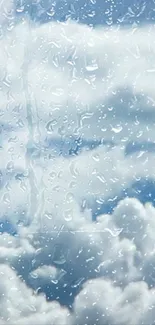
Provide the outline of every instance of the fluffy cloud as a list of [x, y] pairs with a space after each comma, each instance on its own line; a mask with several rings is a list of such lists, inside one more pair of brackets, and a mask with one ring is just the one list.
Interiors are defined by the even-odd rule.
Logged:
[[147, 285], [143, 282], [131, 283], [123, 290], [118, 287], [114, 286], [110, 281], [106, 281], [103, 279], [98, 279], [93, 281], [86, 283], [83, 289], [80, 293], [75, 300], [74, 308], [75, 312], [73, 324], [79, 325], [84, 323], [87, 324], [95, 324], [99, 325], [116, 324], [134, 324], [138, 325], [147, 324], [153, 324], [155, 315], [154, 305], [155, 301], [155, 290], [150, 290], [149, 292]]
[[24, 283], [19, 279], [13, 270], [2, 264], [0, 267], [0, 306], [1, 324], [11, 324], [16, 322], [18, 324], [27, 324], [37, 322], [37, 324], [46, 325], [50, 323], [54, 325], [56, 323], [65, 325], [69, 323], [69, 312], [61, 307], [59, 305], [57, 302], [48, 303], [43, 295], [37, 296], [37, 297], [33, 294], [32, 290], [28, 289]]
[[[143, 27], [136, 30], [132, 28], [123, 30], [117, 28], [92, 30], [85, 26], [81, 26], [71, 22], [66, 24], [50, 23], [46, 25], [36, 26], [23, 22], [10, 32], [7, 38], [1, 40], [1, 54], [2, 102], [2, 111], [9, 106], [9, 116], [6, 110], [3, 114], [3, 121], [7, 122], [12, 117], [11, 126], [15, 129], [20, 126], [22, 131], [29, 121], [29, 132], [31, 123], [35, 123], [35, 127], [31, 136], [37, 142], [47, 137], [71, 135], [80, 136], [91, 139], [100, 139], [126, 142], [131, 141], [154, 141], [153, 133], [154, 127], [154, 90], [153, 86], [154, 70], [154, 26]], [[5, 70], [9, 81], [4, 80], [3, 62], [7, 62]], [[33, 112], [31, 117], [32, 121], [25, 119], [29, 114], [26, 108]], [[7, 87], [9, 87], [11, 99], [7, 97]], [[15, 103], [19, 105], [14, 116]]]
[[[132, 324], [134, 314], [134, 321], [136, 325], [144, 324], [148, 322], [152, 325], [154, 318], [154, 291], [153, 284], [154, 262], [154, 231], [155, 225], [154, 221], [155, 209], [150, 203], [144, 206], [138, 200], [129, 198], [120, 202], [114, 211], [112, 215], [100, 215], [94, 225], [90, 220], [80, 221], [80, 212], [79, 215], [79, 225], [75, 224], [71, 229], [65, 227], [59, 231], [43, 232], [41, 231], [31, 232], [31, 227], [25, 228], [25, 231], [22, 230], [16, 238], [5, 234], [1, 237], [1, 262], [10, 265], [18, 274], [19, 278], [17, 282], [21, 282], [21, 277], [26, 281], [27, 285], [32, 287], [35, 292], [39, 295], [35, 299], [37, 300], [36, 304], [40, 304], [40, 292], [44, 290], [50, 299], [58, 300], [63, 304], [69, 305], [73, 300], [74, 296], [76, 296], [73, 306], [71, 320], [71, 324], [80, 324], [85, 322], [88, 324], [125, 324]], [[48, 323], [48, 312], [45, 306], [45, 315], [44, 320], [40, 320], [40, 324]], [[6, 291], [4, 295], [7, 297], [8, 288], [5, 281], [2, 281]], [[24, 283], [22, 291], [31, 293]], [[7, 273], [12, 272], [6, 265], [5, 278]], [[15, 306], [12, 311], [15, 320], [16, 315]], [[60, 317], [63, 317], [63, 310], [60, 310]], [[14, 281], [7, 285], [12, 288]], [[82, 285], [83, 287], [82, 291], [77, 295]], [[37, 309], [34, 314], [38, 317]], [[12, 275], [11, 279], [18, 276]], [[50, 307], [51, 303], [45, 303]]]

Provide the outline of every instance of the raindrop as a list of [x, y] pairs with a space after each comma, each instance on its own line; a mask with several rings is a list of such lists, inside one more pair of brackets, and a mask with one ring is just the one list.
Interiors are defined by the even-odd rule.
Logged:
[[88, 259], [87, 258], [86, 263], [87, 263], [94, 260], [94, 257], [92, 257]]
[[50, 213], [46, 212], [45, 214], [45, 218], [49, 219], [47, 220], [52, 220], [53, 219], [53, 215]]
[[101, 270], [101, 268], [105, 267], [107, 261], [102, 261], [104, 262], [101, 262], [98, 266], [96, 270], [96, 272], [100, 272]]
[[95, 15], [95, 11], [93, 11], [87, 15], [90, 17], [94, 17]]
[[106, 181], [103, 175], [98, 175], [97, 178], [103, 183], [107, 182]]
[[47, 15], [51, 17], [53, 17], [55, 14], [55, 10], [56, 9], [52, 8], [51, 9], [47, 11]]
[[5, 193], [3, 197], [3, 200], [5, 204], [9, 204], [10, 202], [10, 197], [9, 193]]
[[85, 279], [86, 278], [82, 277], [80, 278], [71, 285], [72, 288], [76, 288], [82, 284]]
[[63, 256], [65, 255], [61, 255], [59, 259], [58, 260], [54, 260], [54, 263], [58, 265], [61, 265], [65, 263], [66, 261], [65, 257]]
[[32, 312], [36, 312], [36, 309], [34, 305], [29, 305], [28, 307]]
[[17, 13], [22, 13], [24, 10], [25, 9], [24, 4], [24, 0], [18, 0], [16, 10]]
[[34, 292], [35, 295], [39, 295], [38, 294], [41, 289], [41, 287], [38, 287]]
[[25, 7], [23, 6], [25, 5], [21, 5], [21, 6], [16, 8], [17, 13], [21, 13], [24, 12]]
[[64, 216], [65, 220], [69, 222], [70, 221], [73, 219], [73, 213], [72, 209], [69, 209], [64, 212]]
[[61, 88], [56, 88], [56, 90], [52, 92], [52, 95], [58, 96], [62, 96], [64, 94], [64, 90]]
[[73, 13], [75, 13], [76, 12], [73, 4], [70, 5], [70, 6]]
[[47, 131], [48, 133], [52, 133], [54, 131], [53, 128], [57, 123], [57, 121], [56, 120], [52, 120], [48, 122], [46, 126]]
[[135, 125], [139, 125], [140, 122], [138, 120], [136, 115], [135, 120]]
[[15, 136], [11, 138], [9, 138], [8, 142], [10, 143], [11, 142], [15, 142], [13, 143], [17, 142], [18, 138]]
[[76, 187], [77, 185], [77, 183], [73, 181], [69, 184], [69, 188], [71, 188], [71, 189]]
[[83, 209], [87, 208], [86, 207], [86, 202], [87, 204], [86, 199], [83, 199], [81, 207]]
[[54, 284], [58, 284], [58, 280], [57, 279], [53, 279], [50, 281]]
[[92, 64], [94, 65], [90, 65], [86, 66], [86, 70], [89, 72], [92, 72], [97, 70], [98, 69], [98, 65], [96, 64]]
[[137, 133], [137, 138], [139, 138], [143, 135], [143, 131], [139, 131], [138, 135]]
[[71, 174], [75, 177], [79, 175], [79, 173], [76, 167], [74, 162], [73, 162], [70, 164], [70, 168]]
[[63, 269], [61, 269], [58, 275], [58, 281], [64, 277], [66, 273], [67, 275], [67, 272]]
[[34, 272], [33, 273], [32, 271], [31, 276], [33, 279], [37, 279], [38, 278], [38, 274]]
[[100, 159], [100, 158], [98, 154], [94, 154], [92, 157], [97, 163]]
[[40, 254], [42, 252], [42, 248], [41, 247], [36, 250], [36, 255]]
[[22, 120], [20, 119], [19, 119], [16, 124], [17, 124], [18, 127], [23, 128], [24, 126], [24, 124]]
[[58, 132], [62, 137], [65, 133], [65, 129], [64, 126], [60, 126], [62, 127], [59, 127]]
[[103, 229], [106, 231], [104, 232], [108, 232], [112, 235], [110, 236], [117, 237], [121, 234], [121, 233], [123, 230], [123, 228], [119, 228], [111, 230], [112, 229], [107, 228]]
[[35, 265], [36, 261], [36, 259], [33, 259], [32, 262], [32, 267]]
[[24, 175], [22, 173], [18, 173], [15, 175], [15, 179], [21, 181], [22, 181]]
[[119, 134], [122, 130], [123, 129], [122, 126], [118, 126], [116, 127], [112, 127], [112, 131], [117, 134], [118, 132]]
[[56, 177], [56, 173], [55, 172], [51, 172], [49, 175], [51, 179], [54, 179]]
[[71, 193], [67, 193], [66, 198], [66, 202], [69, 203], [73, 202], [74, 198], [74, 195]]
[[7, 164], [7, 168], [8, 172], [12, 172], [14, 169], [14, 165], [12, 161], [11, 161]]
[[54, 258], [53, 262], [58, 265], [61, 265], [65, 263], [66, 261], [66, 259], [63, 252], [61, 247], [60, 246], [62, 245], [56, 245], [54, 249]]
[[24, 191], [26, 191], [27, 187], [25, 183], [26, 182], [21, 181], [20, 186], [20, 188]]
[[108, 107], [108, 110], [111, 111], [113, 110], [113, 107]]

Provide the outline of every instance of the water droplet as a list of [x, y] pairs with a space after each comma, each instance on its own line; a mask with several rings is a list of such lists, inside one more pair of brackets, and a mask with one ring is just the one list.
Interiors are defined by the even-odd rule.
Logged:
[[65, 133], [65, 129], [64, 126], [60, 126], [62, 127], [59, 127], [58, 132], [62, 137]]
[[10, 197], [9, 193], [5, 193], [3, 197], [3, 200], [5, 204], [9, 204], [10, 202]]
[[55, 186], [54, 188], [53, 186], [53, 191], [59, 192], [60, 190], [60, 186]]
[[24, 122], [20, 119], [19, 119], [16, 124], [17, 124], [18, 127], [23, 128], [24, 126]]
[[103, 183], [107, 182], [106, 181], [103, 175], [97, 175], [97, 178]]
[[82, 209], [85, 209], [86, 207], [86, 202], [87, 204], [86, 199], [83, 199], [81, 206]]
[[21, 181], [20, 186], [20, 188], [24, 191], [28, 190], [27, 189], [27, 186], [25, 182]]
[[90, 17], [94, 17], [96, 13], [94, 12], [96, 11], [93, 11], [87, 15]]
[[69, 209], [64, 212], [64, 217], [67, 222], [71, 221], [73, 218], [73, 210], [71, 209]]
[[7, 165], [7, 167], [6, 167], [8, 171], [8, 172], [12, 172], [14, 169], [14, 164], [11, 160]]
[[107, 262], [108, 261], [105, 261], [101, 262], [98, 266], [96, 270], [96, 272], [100, 272], [100, 271], [103, 266], [104, 268], [106, 264]]
[[139, 131], [137, 135], [137, 138], [139, 138], [143, 135], [143, 131]]
[[61, 88], [56, 88], [55, 91], [52, 92], [52, 95], [58, 96], [62, 96], [64, 94], [64, 90]]
[[32, 312], [36, 312], [36, 309], [34, 305], [28, 305], [28, 307]]
[[57, 279], [53, 279], [50, 281], [54, 284], [58, 284], [58, 280]]
[[54, 179], [56, 177], [56, 173], [54, 172], [52, 172], [49, 174], [50, 178]]
[[63, 172], [61, 170], [58, 174], [58, 178], [62, 178], [63, 176]]
[[94, 161], [95, 160], [97, 163], [100, 159], [100, 156], [98, 154], [94, 154], [92, 157]]
[[119, 134], [122, 130], [123, 129], [122, 126], [118, 126], [116, 127], [112, 127], [112, 131], [117, 134], [118, 132]]
[[12, 142], [14, 143], [17, 142], [18, 138], [15, 136], [10, 138], [9, 139], [8, 141], [9, 143]]
[[57, 280], [58, 278], [58, 281], [64, 277], [67, 273], [64, 269], [61, 269], [59, 272], [58, 276]]
[[45, 214], [45, 218], [49, 219], [47, 220], [52, 220], [53, 219], [53, 215], [50, 213], [46, 212]]
[[38, 287], [34, 292], [35, 295], [39, 295], [38, 294], [41, 289], [41, 287]]
[[65, 256], [63, 252], [63, 247], [62, 249], [61, 245], [57, 245], [54, 247], [54, 251], [53, 256], [54, 257], [53, 262], [58, 265], [61, 265], [65, 263], [66, 261], [66, 260]]
[[86, 66], [86, 70], [89, 72], [92, 72], [97, 70], [98, 69], [98, 65], [97, 64], [94, 64]]
[[12, 153], [14, 151], [14, 147], [10, 147], [8, 150], [9, 153]]
[[36, 250], [36, 255], [40, 254], [42, 252], [42, 248], [41, 247]]
[[73, 202], [74, 198], [74, 195], [71, 193], [67, 193], [66, 198], [66, 202], [69, 203]]
[[71, 285], [72, 288], [76, 288], [82, 284], [85, 279], [86, 278], [82, 277], [80, 278]]
[[25, 8], [23, 4], [22, 6], [16, 8], [16, 10], [18, 13], [22, 13], [23, 12]]
[[104, 232], [108, 232], [112, 235], [110, 236], [116, 237], [120, 235], [123, 230], [123, 228], [119, 228], [111, 230], [112, 229], [107, 228], [103, 229], [106, 231]]
[[73, 181], [69, 184], [69, 188], [71, 188], [71, 189], [76, 187], [77, 185], [77, 183]]
[[137, 115], [135, 118], [135, 125], [139, 125], [140, 123], [138, 120]]
[[46, 126], [47, 131], [48, 133], [52, 133], [54, 131], [53, 128], [57, 123], [57, 121], [56, 120], [52, 120], [48, 122]]
[[66, 261], [65, 257], [63, 256], [65, 255], [61, 255], [59, 259], [55, 260], [54, 261], [55, 264], [60, 265], [64, 264]]
[[34, 272], [33, 272], [30, 274], [33, 279], [37, 279], [38, 278], [38, 274]]
[[76, 167], [74, 162], [73, 162], [70, 164], [70, 168], [71, 174], [75, 177], [79, 175], [79, 173]]
[[47, 11], [47, 15], [51, 17], [53, 17], [55, 14], [55, 10], [56, 9], [52, 8], [51, 9]]
[[36, 259], [33, 259], [32, 262], [32, 267], [35, 265], [36, 261]]

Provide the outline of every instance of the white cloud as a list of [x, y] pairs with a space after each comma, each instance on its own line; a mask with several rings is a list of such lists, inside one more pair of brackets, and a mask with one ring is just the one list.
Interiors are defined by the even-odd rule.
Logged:
[[69, 323], [69, 312], [65, 309], [59, 306], [57, 302], [48, 303], [43, 295], [35, 296], [32, 291], [32, 290], [27, 288], [25, 284], [19, 279], [13, 270], [4, 265], [0, 265], [0, 309], [1, 321], [5, 324], [11, 324], [16, 322], [18, 324], [24, 324], [36, 322], [41, 325], [45, 325], [50, 324], [54, 325], [55, 323], [59, 323], [64, 325]]
[[110, 282], [103, 279], [98, 279], [96, 280], [90, 281], [85, 285], [83, 289], [80, 293], [75, 300], [74, 310], [75, 314], [73, 324], [79, 325], [84, 323], [88, 325], [93, 324], [99, 325], [104, 324], [106, 325], [111, 324], [115, 325], [120, 324], [124, 325], [128, 324], [132, 325], [133, 323], [137, 325], [148, 324], [153, 324], [155, 315], [154, 305], [155, 297], [155, 291], [151, 290], [149, 291], [147, 286], [144, 282], [131, 283], [123, 290], [115, 286]]
[[[113, 28], [109, 29], [100, 28], [93, 30], [85, 26], [71, 22], [66, 24], [53, 23], [37, 26], [23, 22], [15, 27], [6, 38], [1, 40], [1, 60], [6, 62], [6, 74], [10, 79], [9, 84], [10, 92], [14, 99], [12, 103], [7, 99], [6, 84], [2, 81], [3, 96], [5, 105], [12, 105], [18, 102], [24, 105], [22, 116], [23, 123], [27, 126], [25, 101], [30, 104], [33, 115], [33, 121], [38, 123], [38, 128], [34, 135], [37, 140], [39, 136], [36, 132], [40, 132], [43, 138], [48, 137], [70, 134], [82, 135], [87, 138], [102, 138], [110, 140], [125, 142], [129, 140], [143, 141], [149, 140], [154, 142], [154, 90], [153, 85], [154, 73], [154, 27], [150, 25], [135, 30], [134, 28], [124, 29]], [[11, 114], [2, 116], [5, 121], [11, 118], [14, 112], [10, 106]], [[25, 88], [28, 83], [30, 88], [28, 94]], [[4, 72], [2, 63], [1, 78]], [[15, 118], [10, 124], [17, 123]]]
[[[62, 290], [64, 286], [68, 286], [71, 291], [79, 287], [84, 282], [89, 279], [75, 299], [71, 324], [80, 324], [85, 322], [88, 324], [132, 324], [133, 320], [135, 325], [139, 325], [147, 323], [152, 324], [154, 319], [154, 288], [150, 289], [149, 275], [154, 274], [154, 239], [153, 234], [155, 209], [150, 205], [143, 206], [140, 202], [135, 199], [125, 199], [119, 203], [112, 215], [104, 215], [99, 217], [97, 223], [93, 224], [89, 221], [83, 222], [79, 227], [75, 224], [71, 232], [65, 232], [62, 230], [57, 237], [51, 233], [28, 233], [29, 229], [25, 232], [21, 232], [20, 249], [20, 254], [17, 245], [18, 238], [5, 236], [6, 240], [0, 243], [4, 254], [6, 244], [8, 251], [4, 262], [14, 266], [17, 270], [34, 290], [45, 287], [43, 285], [52, 285], [51, 290], [55, 290], [55, 286]], [[48, 309], [44, 309], [47, 316], [44, 320], [40, 320], [40, 324], [44, 324], [48, 318]], [[27, 265], [30, 273], [29, 277], [32, 281], [27, 280]], [[36, 296], [36, 301], [37, 307], [40, 302], [40, 296]], [[23, 286], [22, 293], [31, 291]], [[26, 242], [29, 243], [29, 247], [34, 247], [34, 251], [28, 249]], [[36, 309], [35, 316], [40, 318], [40, 313]], [[138, 239], [138, 233], [141, 237], [141, 243]], [[23, 318], [21, 313], [21, 321], [25, 324]], [[134, 223], [134, 233], [131, 231]], [[27, 308], [25, 312], [30, 317]], [[6, 287], [6, 281], [2, 282]], [[149, 271], [147, 267], [149, 260]], [[11, 281], [15, 286], [15, 281]], [[59, 293], [61, 300], [61, 290]], [[143, 239], [143, 233], [146, 235]], [[31, 302], [29, 296], [29, 305]], [[35, 306], [35, 302], [31, 303]]]
[[[137, 199], [125, 199], [119, 203], [112, 215], [105, 215], [98, 217], [97, 223], [95, 224], [88, 220], [79, 221], [82, 215], [78, 214], [79, 222], [73, 223], [71, 229], [66, 226], [58, 232], [50, 232], [50, 222], [48, 225], [49, 232], [32, 232], [33, 228], [29, 227], [19, 233], [19, 237], [13, 237], [5, 234], [1, 236], [1, 251], [3, 254], [3, 259], [1, 253], [1, 261], [13, 266], [23, 277], [30, 286], [35, 290], [39, 288], [43, 289], [45, 285], [52, 286], [50, 290], [55, 290], [55, 286], [58, 286], [61, 301], [61, 292], [64, 286], [69, 287], [71, 291], [79, 288], [85, 280], [92, 279], [88, 283], [84, 285], [84, 289], [76, 296], [74, 306], [74, 311], [72, 315], [72, 324], [80, 324], [87, 320], [87, 324], [102, 324], [121, 324], [132, 324], [134, 315], [136, 325], [140, 325], [148, 321], [154, 317], [154, 289], [150, 289], [151, 280], [151, 276], [154, 272], [154, 221], [155, 209], [150, 205], [143, 206]], [[40, 324], [44, 324], [48, 318], [48, 312], [45, 308], [46, 316], [43, 322], [40, 318]], [[36, 300], [37, 306], [41, 298], [37, 295]], [[23, 292], [28, 290], [24, 284]], [[35, 316], [41, 318], [36, 310]], [[137, 238], [139, 233], [141, 241]], [[24, 321], [21, 316], [21, 321]]]

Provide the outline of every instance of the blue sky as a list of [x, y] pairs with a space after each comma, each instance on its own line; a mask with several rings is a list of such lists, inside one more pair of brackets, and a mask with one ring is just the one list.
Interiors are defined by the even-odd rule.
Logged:
[[[24, 10], [28, 10], [32, 17], [42, 22], [47, 22], [55, 20], [63, 21], [67, 19], [74, 19], [80, 23], [88, 24], [93, 26], [100, 25], [110, 25], [114, 24], [123, 25], [128, 24], [153, 23], [155, 15], [154, 14], [154, 4], [153, 0], [143, 1], [139, 0], [134, 1], [126, 0], [111, 0], [107, 1], [99, 0], [84, 0], [66, 1], [62, 0], [58, 1], [53, 1], [50, 0], [46, 1], [22, 1], [26, 5]], [[17, 1], [17, 12], [20, 12], [21, 5], [21, 1]]]

